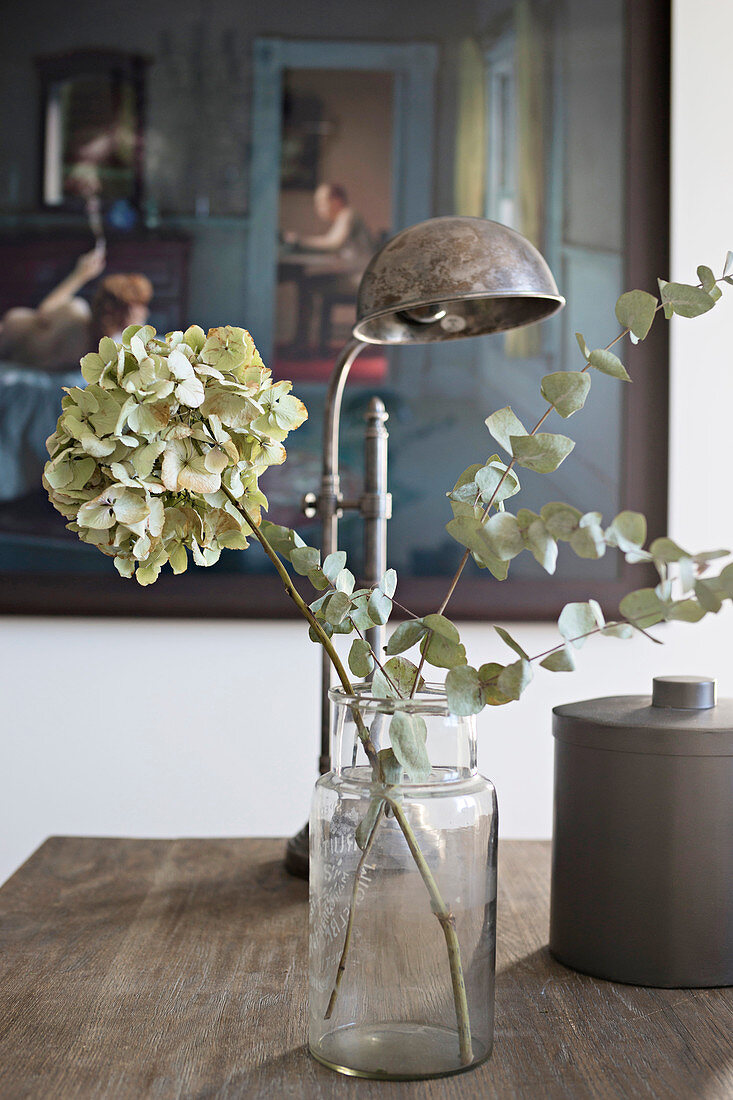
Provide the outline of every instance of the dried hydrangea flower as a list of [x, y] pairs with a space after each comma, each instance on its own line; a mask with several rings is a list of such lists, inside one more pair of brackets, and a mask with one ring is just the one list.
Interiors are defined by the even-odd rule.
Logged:
[[248, 331], [228, 326], [210, 330], [207, 335], [197, 326], [159, 338], [152, 327], [129, 326], [119, 344], [107, 337], [101, 340], [98, 353], [87, 354], [80, 363], [87, 387], [66, 389], [56, 430], [46, 442], [50, 457], [42, 479], [55, 508], [70, 521], [67, 527], [111, 557], [121, 575], [152, 584], [167, 561], [176, 574], [187, 569], [189, 550], [196, 565], [208, 566], [217, 561], [223, 548], [242, 549], [248, 545], [246, 522], [226, 493], [245, 504], [256, 523], [268, 502], [258, 487], [258, 478], [269, 466], [285, 462], [284, 438], [307, 419], [306, 407], [290, 393], [291, 382], [273, 382]]

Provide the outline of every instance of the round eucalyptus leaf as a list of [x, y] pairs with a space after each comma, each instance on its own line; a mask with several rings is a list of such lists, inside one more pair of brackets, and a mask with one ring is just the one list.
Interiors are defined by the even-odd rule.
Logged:
[[695, 583], [694, 590], [697, 600], [705, 612], [716, 613], [722, 608], [722, 600], [715, 586], [709, 582], [699, 578]]
[[626, 623], [611, 623], [603, 628], [601, 632], [604, 636], [613, 637], [624, 640], [632, 637], [634, 632], [633, 627]]
[[706, 610], [697, 599], [688, 598], [672, 602], [666, 610], [665, 618], [669, 620], [695, 623], [701, 620], [706, 614]]
[[507, 406], [491, 414], [485, 421], [491, 435], [509, 454], [513, 454], [511, 442], [511, 436], [524, 436], [528, 434], [522, 423], [516, 416], [511, 408]]
[[593, 368], [603, 373], [624, 381], [631, 381], [630, 377], [623, 364], [617, 356], [608, 350], [604, 349], [596, 349], [590, 353], [589, 362]]
[[504, 705], [511, 701], [509, 697], [503, 694], [497, 686], [499, 677], [506, 666], [496, 662], [488, 662], [480, 666], [478, 670], [479, 679], [481, 686], [485, 705], [495, 706]]
[[584, 372], [561, 371], [548, 374], [542, 379], [541, 388], [542, 395], [549, 404], [553, 406], [560, 416], [567, 418], [584, 407], [591, 385], [590, 373]]
[[430, 632], [420, 643], [420, 649], [427, 662], [435, 667], [452, 668], [466, 664], [465, 648], [460, 642], [460, 638], [457, 628], [445, 617], [438, 614], [431, 614], [423, 617], [423, 622]]
[[665, 314], [668, 318], [672, 313], [685, 318], [693, 318], [709, 311], [715, 304], [711, 296], [702, 287], [673, 282], [666, 282], [660, 279], [659, 284], [662, 302], [665, 308]]
[[582, 355], [586, 363], [589, 359], [590, 351], [584, 337], [581, 333], [577, 332], [576, 331], [575, 336]]
[[655, 590], [650, 588], [645, 588], [628, 593], [619, 603], [621, 614], [633, 624], [642, 628], [646, 628], [664, 620], [666, 608], [664, 603], [659, 597]]
[[565, 605], [558, 620], [558, 628], [564, 639], [576, 648], [580, 648], [584, 645], [589, 633], [596, 630], [599, 625], [595, 609], [587, 602], [575, 602]]
[[717, 578], [717, 584], [720, 590], [726, 593], [729, 598], [733, 599], [733, 563], [726, 566], [721, 572]]
[[[386, 661], [381, 669], [377, 667], [372, 680], [373, 694], [379, 698], [408, 698], [414, 694], [413, 689], [418, 673], [417, 666], [408, 659], [401, 656], [395, 656]], [[424, 683], [421, 676], [415, 690], [419, 691]]]
[[575, 670], [575, 661], [571, 650], [567, 644], [565, 646], [549, 654], [539, 662], [542, 667], [553, 672], [571, 672]]
[[714, 290], [717, 290], [716, 279], [712, 270], [708, 267], [704, 265], [697, 266], [697, 275], [702, 285], [702, 289], [709, 293]]
[[323, 563], [322, 570], [325, 575], [331, 583], [335, 583], [340, 572], [344, 569], [348, 557], [344, 551], [337, 551], [328, 555]]
[[399, 624], [394, 631], [388, 641], [385, 652], [389, 655], [394, 655], [404, 652], [416, 644], [426, 634], [427, 630], [421, 619], [414, 619]]
[[351, 596], [353, 592], [355, 584], [355, 577], [348, 568], [342, 568], [339, 572], [334, 581], [334, 585], [337, 590]]
[[308, 573], [308, 578], [313, 587], [317, 590], [322, 591], [330, 587], [328, 579], [320, 568], [317, 567]]
[[509, 565], [495, 554], [493, 545], [488, 540], [482, 519], [473, 515], [455, 516], [446, 526], [447, 532], [460, 543], [469, 549], [479, 565], [488, 568], [494, 577], [502, 581], [506, 578]]
[[477, 670], [467, 665], [451, 669], [447, 674], [445, 684], [448, 706], [452, 714], [459, 716], [467, 716], [479, 713], [484, 707], [483, 693]]
[[390, 740], [395, 756], [413, 782], [427, 781], [431, 772], [431, 767], [426, 748], [426, 729], [424, 720], [420, 716], [397, 710], [392, 717], [389, 728]]
[[624, 552], [630, 552], [643, 546], [647, 536], [647, 522], [645, 517], [642, 513], [626, 510], [616, 516], [604, 534], [609, 545], [614, 545]]
[[556, 539], [562, 541], [568, 541], [579, 526], [583, 514], [576, 508], [570, 505], [559, 502], [549, 502], [541, 508], [541, 518], [549, 533]]
[[539, 473], [549, 473], [555, 471], [574, 448], [575, 443], [566, 436], [550, 433], [537, 433], [532, 436], [512, 436], [510, 441], [514, 457], [520, 465]]
[[662, 537], [654, 540], [649, 547], [649, 551], [655, 561], [663, 563], [669, 563], [678, 562], [684, 558], [688, 558], [691, 556], [671, 539], [666, 537]]
[[351, 609], [351, 600], [346, 594], [337, 591], [333, 593], [324, 608], [325, 619], [333, 626], [339, 625], [349, 613]]
[[[378, 751], [378, 756], [384, 779], [385, 785], [390, 786], [395, 786], [401, 784], [403, 777], [403, 768], [393, 752], [392, 748], [385, 748]], [[395, 797], [393, 792], [390, 797]]]
[[538, 517], [529, 524], [524, 534], [525, 543], [537, 562], [550, 574], [554, 574], [556, 566], [558, 551], [557, 543], [548, 530], [543, 520]]
[[378, 624], [383, 625], [387, 623], [392, 609], [392, 604], [391, 600], [384, 592], [377, 588], [372, 591], [368, 601], [368, 609], [370, 617]]
[[449, 496], [453, 495], [466, 486], [474, 482], [476, 473], [481, 469], [483, 464], [477, 463], [465, 469], [456, 482]]
[[600, 525], [594, 523], [581, 526], [572, 534], [569, 540], [570, 546], [574, 553], [581, 558], [597, 560], [604, 555], [606, 547], [604, 535]]
[[371, 672], [374, 666], [374, 662], [371, 654], [371, 650], [368, 642], [360, 638], [356, 638], [352, 643], [348, 657], [349, 668], [355, 676], [362, 678], [366, 678]]
[[653, 322], [658, 302], [657, 298], [647, 292], [639, 290], [632, 290], [621, 295], [616, 304], [615, 313], [622, 328], [630, 330], [637, 340], [643, 340], [648, 333]]
[[492, 554], [503, 561], [510, 561], [524, 549], [524, 542], [520, 528], [515, 516], [506, 512], [493, 514], [483, 525], [484, 538]]
[[505, 667], [498, 677], [497, 686], [499, 690], [511, 700], [518, 700], [523, 692], [532, 680], [533, 676], [531, 665], [528, 660], [522, 659]]
[[495, 625], [494, 630], [504, 642], [509, 647], [521, 658], [528, 659], [528, 655], [521, 646], [511, 635], [506, 629]]
[[354, 598], [351, 603], [350, 619], [355, 628], [362, 631], [372, 629], [377, 623], [371, 616], [369, 612], [368, 603], [369, 596], [365, 594]]
[[320, 554], [318, 549], [312, 547], [304, 546], [293, 549], [290, 554], [290, 560], [296, 572], [301, 575], [306, 575], [320, 565]]
[[397, 574], [395, 570], [390, 567], [384, 574], [380, 582], [379, 587], [385, 594], [386, 596], [391, 598], [395, 593], [397, 585]]
[[478, 470], [475, 476], [475, 484], [480, 492], [481, 499], [484, 504], [488, 504], [490, 500], [497, 504], [520, 491], [519, 478], [497, 456], [493, 456], [485, 465]]

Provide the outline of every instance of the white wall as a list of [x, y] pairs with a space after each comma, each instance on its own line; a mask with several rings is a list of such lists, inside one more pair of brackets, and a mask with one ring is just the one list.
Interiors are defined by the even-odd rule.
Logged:
[[[1, 620], [0, 657], [4, 727], [0, 741], [0, 878], [11, 871], [49, 833], [152, 835], [213, 834], [289, 834], [305, 819], [317, 748], [317, 653], [298, 624], [111, 621], [6, 618]], [[590, 642], [580, 655], [581, 671], [573, 677], [541, 673], [521, 704], [486, 712], [480, 717], [482, 770], [498, 784], [504, 836], [549, 836], [551, 824], [552, 747], [549, 712], [556, 703], [594, 695], [647, 692], [653, 674], [687, 672], [717, 675], [722, 694], [733, 694], [730, 611], [694, 627], [664, 628], [665, 649], [642, 640]], [[691, 279], [698, 262], [717, 267], [733, 241], [733, 216], [729, 204], [729, 181], [733, 173], [733, 148], [725, 139], [729, 42], [733, 40], [733, 5], [711, 0], [675, 0], [674, 52], [672, 270], [679, 279]], [[673, 325], [671, 376], [672, 391], [671, 534], [693, 549], [733, 543], [729, 415], [733, 408], [732, 307], [730, 299], [709, 316]], [[548, 625], [516, 627], [530, 654], [548, 647], [555, 635]], [[470, 656], [485, 660], [493, 631], [474, 624], [463, 629]]]

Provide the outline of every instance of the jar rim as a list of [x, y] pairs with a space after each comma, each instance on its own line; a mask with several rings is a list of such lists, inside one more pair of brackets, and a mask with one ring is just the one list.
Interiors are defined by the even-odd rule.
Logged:
[[413, 698], [405, 699], [372, 695], [372, 682], [365, 681], [354, 685], [354, 693], [349, 693], [342, 687], [333, 687], [329, 689], [329, 698], [334, 703], [345, 705], [373, 705], [385, 713], [392, 713], [396, 710], [411, 712], [417, 712], [429, 710], [435, 713], [437, 707], [440, 714], [450, 714], [444, 684], [425, 682]]

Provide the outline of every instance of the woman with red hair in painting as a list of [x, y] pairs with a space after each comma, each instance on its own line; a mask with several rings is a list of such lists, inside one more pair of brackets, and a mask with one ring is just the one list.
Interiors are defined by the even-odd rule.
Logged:
[[0, 322], [0, 358], [47, 371], [64, 371], [78, 365], [82, 356], [96, 347], [103, 335], [118, 339], [128, 324], [145, 324], [154, 288], [148, 278], [140, 274], [118, 274], [105, 277], [96, 289], [91, 306], [77, 294], [82, 287], [102, 273], [106, 264], [105, 247], [101, 244], [80, 257], [71, 273], [47, 295], [36, 309], [19, 307], [9, 310]]

